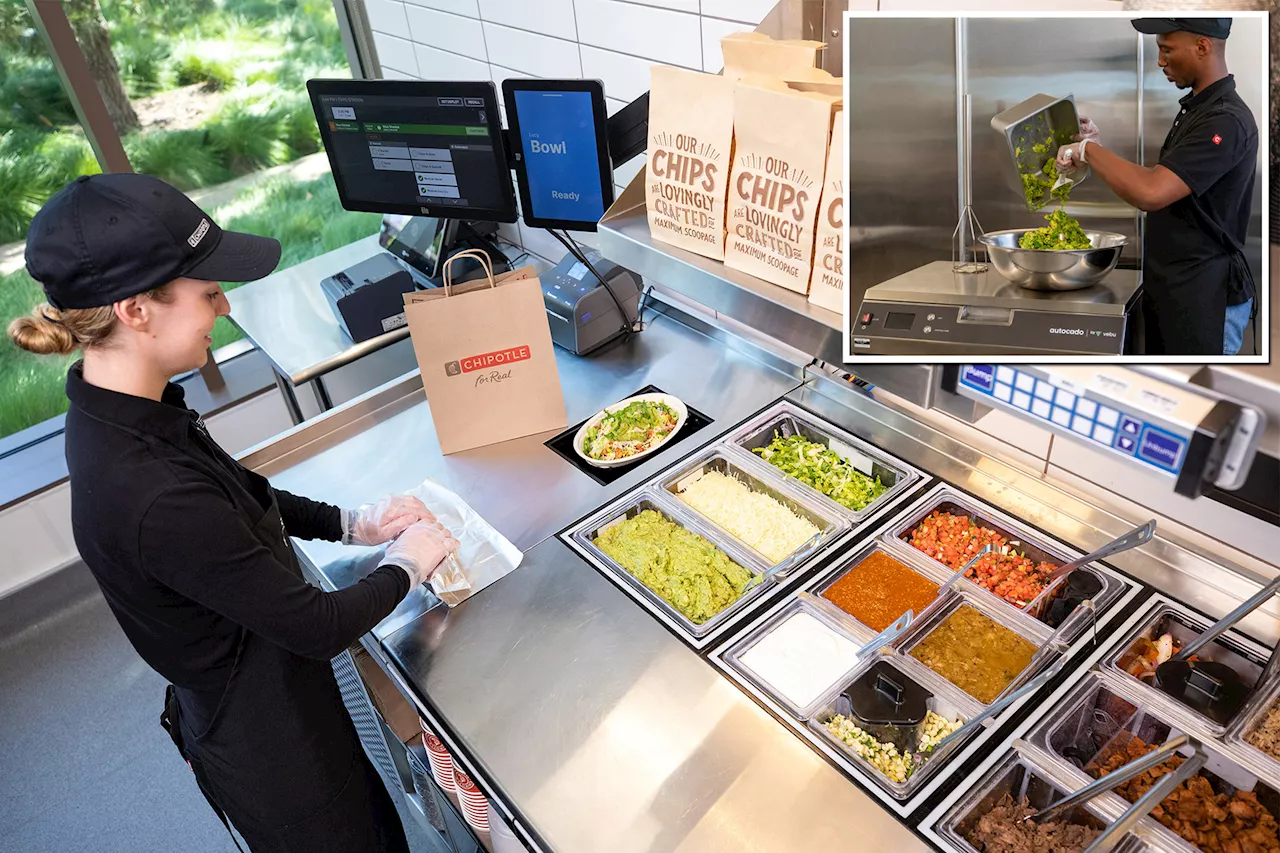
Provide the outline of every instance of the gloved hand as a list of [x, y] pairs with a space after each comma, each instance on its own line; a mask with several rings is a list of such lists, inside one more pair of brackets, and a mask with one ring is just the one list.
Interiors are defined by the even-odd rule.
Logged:
[[394, 539], [409, 526], [420, 521], [435, 522], [435, 517], [418, 498], [407, 495], [393, 495], [373, 504], [366, 504], [354, 510], [341, 510], [343, 534], [342, 544], [379, 545]]
[[380, 565], [398, 565], [410, 575], [411, 587], [429, 581], [449, 554], [457, 550], [459, 542], [451, 537], [451, 533], [438, 522], [421, 521], [408, 526], [387, 548]]
[[1074, 138], [1077, 140], [1087, 140], [1094, 143], [1100, 143], [1100, 131], [1094, 122], [1088, 116], [1079, 116], [1079, 123], [1080, 132]]
[[1091, 140], [1086, 139], [1079, 142], [1061, 146], [1058, 151], [1056, 158], [1057, 171], [1061, 174], [1069, 174], [1079, 168], [1088, 161], [1085, 152]]

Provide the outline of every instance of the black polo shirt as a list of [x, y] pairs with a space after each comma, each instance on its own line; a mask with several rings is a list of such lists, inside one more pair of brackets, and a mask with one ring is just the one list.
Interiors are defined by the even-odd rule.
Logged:
[[1145, 279], [1156, 291], [1169, 291], [1192, 283], [1228, 287], [1227, 305], [1239, 304], [1254, 296], [1248, 282], [1236, 282], [1227, 261], [1234, 251], [1243, 251], [1250, 218], [1258, 148], [1258, 134], [1254, 117], [1237, 93], [1233, 75], [1229, 75], [1195, 94], [1182, 97], [1180, 111], [1161, 149], [1159, 163], [1182, 178], [1192, 193], [1161, 210], [1148, 213], [1144, 261]]
[[351, 587], [328, 594], [311, 585], [293, 568], [278, 562], [252, 529], [264, 516], [274, 493], [288, 533], [299, 538], [340, 540], [339, 508], [272, 489], [265, 479], [239, 465], [210, 439], [197, 413], [185, 408], [182, 387], [169, 383], [160, 402], [99, 388], [84, 381], [81, 361], [68, 372], [66, 391], [71, 403], [66, 420], [66, 453], [70, 475], [72, 524], [76, 544], [130, 642], [147, 663], [176, 686], [220, 697], [232, 668], [242, 626], [300, 656], [325, 660], [343, 651], [388, 615], [410, 590], [407, 573], [397, 566], [384, 566]]

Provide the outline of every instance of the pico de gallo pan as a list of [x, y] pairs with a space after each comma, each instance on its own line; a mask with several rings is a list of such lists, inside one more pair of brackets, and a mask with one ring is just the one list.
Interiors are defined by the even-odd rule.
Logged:
[[676, 427], [679, 417], [673, 408], [661, 402], [637, 400], [616, 411], [605, 415], [599, 423], [588, 428], [583, 445], [584, 453], [593, 459], [604, 461], [623, 459], [642, 453], [666, 439]]
[[935, 510], [908, 534], [910, 544], [922, 552], [955, 570], [959, 569], [987, 544], [992, 545], [992, 552], [981, 559], [965, 575], [1006, 601], [1018, 607], [1024, 607], [1048, 586], [1047, 578], [1058, 566], [1048, 562], [1036, 562], [1014, 549], [1020, 542], [1008, 540], [998, 532], [980, 525], [968, 516]]

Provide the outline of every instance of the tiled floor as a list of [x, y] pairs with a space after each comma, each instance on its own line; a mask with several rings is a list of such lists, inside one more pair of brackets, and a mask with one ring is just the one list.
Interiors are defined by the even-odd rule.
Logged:
[[[235, 849], [221, 824], [201, 797], [188, 770], [157, 721], [165, 682], [134, 653], [83, 565], [65, 571], [66, 579], [34, 595], [18, 593], [17, 601], [0, 601], [0, 849], [36, 853], [92, 850], [96, 853], [143, 853], [180, 850], [189, 853], [234, 853]], [[414, 853], [435, 853], [438, 849], [405, 810], [402, 814]]]

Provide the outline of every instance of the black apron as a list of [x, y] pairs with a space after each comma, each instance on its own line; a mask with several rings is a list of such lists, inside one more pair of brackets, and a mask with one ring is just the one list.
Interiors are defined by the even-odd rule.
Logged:
[[[1144, 284], [1142, 303], [1146, 354], [1159, 354], [1222, 356], [1227, 306], [1244, 302], [1254, 292], [1252, 275], [1242, 245], [1223, 228], [1192, 195], [1185, 200], [1197, 208], [1197, 220], [1206, 232], [1223, 250], [1224, 254], [1205, 260], [1193, 271], [1183, 271], [1176, 283], [1162, 280], [1157, 273]], [[1161, 150], [1162, 158], [1174, 135], [1172, 131]], [[1225, 95], [1220, 95], [1202, 108], [1207, 108]], [[1148, 230], [1152, 227], [1152, 214], [1148, 214]]]
[[[403, 826], [383, 782], [364, 753], [341, 697], [330, 662], [301, 657], [247, 630], [242, 630], [236, 662], [223, 694], [211, 709], [207, 697], [173, 686], [163, 721], [195, 774], [203, 794], [227, 816], [255, 853], [331, 851], [335, 853], [409, 853]], [[302, 571], [287, 535], [273, 491], [262, 476], [247, 471], [256, 498], [268, 507], [253, 531], [279, 561], [301, 576]], [[210, 720], [204, 731], [191, 731], [190, 719]]]

